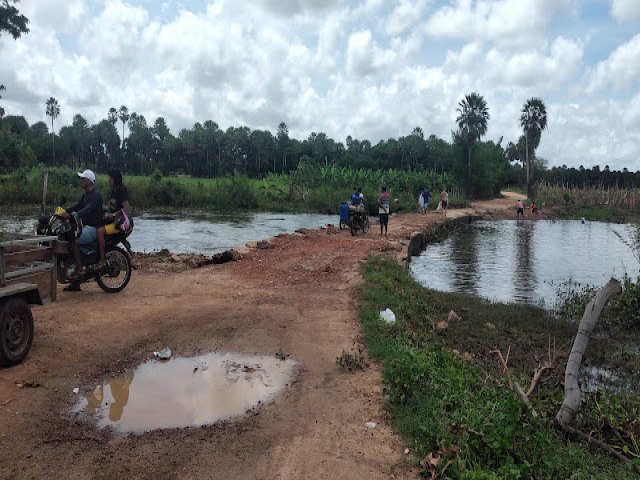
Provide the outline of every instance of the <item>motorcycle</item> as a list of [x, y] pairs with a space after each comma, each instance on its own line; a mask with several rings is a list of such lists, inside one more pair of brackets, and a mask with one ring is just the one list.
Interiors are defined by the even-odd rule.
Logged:
[[[105, 266], [99, 270], [96, 265], [99, 261], [99, 254], [97, 242], [79, 247], [82, 264], [85, 268], [85, 272], [78, 278], [72, 278], [75, 271], [75, 264], [70, 243], [66, 252], [57, 254], [57, 274], [59, 282], [65, 284], [69, 283], [80, 284], [90, 281], [95, 280], [102, 290], [108, 293], [117, 293], [124, 289], [130, 280], [132, 272], [131, 247], [127, 239], [128, 234], [124, 232], [105, 236]], [[57, 236], [61, 240], [68, 241], [72, 238], [78, 238], [82, 228], [82, 222], [75, 212], [65, 218], [65, 211], [62, 207], [64, 199], [51, 216], [41, 216], [36, 226], [37, 235]]]

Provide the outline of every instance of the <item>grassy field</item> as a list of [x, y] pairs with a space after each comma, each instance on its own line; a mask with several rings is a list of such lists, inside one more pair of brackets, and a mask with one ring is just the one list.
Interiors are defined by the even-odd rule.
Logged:
[[[441, 459], [436, 467], [422, 461], [422, 473], [430, 478], [477, 479], [565, 478], [580, 479], [626, 479], [634, 477], [634, 470], [596, 449], [571, 441], [549, 424], [562, 403], [563, 394], [561, 383], [566, 356], [561, 366], [544, 376], [530, 400], [540, 416], [536, 419], [509, 388], [495, 350], [499, 349], [507, 356], [512, 374], [526, 389], [536, 366], [548, 355], [549, 349], [569, 349], [577, 328], [575, 322], [564, 321], [536, 307], [493, 304], [471, 296], [443, 293], [425, 289], [412, 280], [407, 271], [388, 258], [374, 257], [362, 268], [366, 284], [362, 288], [363, 307], [361, 313], [366, 343], [371, 356], [383, 365], [384, 391], [394, 427], [413, 445], [417, 462], [430, 454]], [[576, 417], [576, 426], [612, 444], [632, 458], [640, 456], [637, 441], [640, 430], [638, 415], [640, 405], [637, 394], [606, 390], [586, 395], [582, 412]], [[629, 338], [628, 332], [599, 331], [589, 345], [587, 361], [609, 366], [615, 373], [638, 374], [637, 338]], [[380, 319], [379, 312], [389, 307], [398, 318], [392, 326]], [[451, 309], [462, 318], [450, 321], [446, 329], [435, 328], [438, 322], [447, 321]], [[617, 367], [606, 360], [618, 357]]]

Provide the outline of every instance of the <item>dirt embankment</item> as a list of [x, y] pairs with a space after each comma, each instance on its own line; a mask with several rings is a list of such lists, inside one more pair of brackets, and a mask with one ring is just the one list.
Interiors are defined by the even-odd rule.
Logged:
[[[139, 256], [134, 259], [138, 266], [128, 287], [117, 295], [107, 295], [94, 285], [83, 286], [83, 292], [61, 292], [57, 302], [34, 309], [36, 331], [34, 345], [25, 363], [0, 372], [0, 478], [194, 478], [337, 479], [414, 478], [402, 440], [391, 431], [384, 413], [379, 370], [375, 365], [361, 373], [346, 373], [335, 364], [342, 351], [354, 351], [360, 331], [357, 302], [354, 292], [360, 282], [359, 267], [369, 254], [401, 254], [411, 233], [446, 220], [440, 213], [392, 215], [388, 237], [381, 236], [374, 219], [370, 232], [352, 237], [348, 231], [329, 228], [276, 237], [260, 248], [247, 249], [237, 261], [206, 265], [207, 259], [169, 255]], [[295, 378], [283, 394], [243, 418], [204, 427], [155, 431], [139, 435], [122, 435], [73, 420], [69, 412], [78, 397], [71, 392], [76, 386], [87, 392], [107, 378], [131, 369], [167, 345], [178, 356], [189, 356], [206, 352], [283, 353], [298, 362]], [[448, 218], [514, 207], [512, 197], [474, 205], [473, 209], [449, 211]], [[376, 421], [376, 428], [369, 429], [363, 424]]]

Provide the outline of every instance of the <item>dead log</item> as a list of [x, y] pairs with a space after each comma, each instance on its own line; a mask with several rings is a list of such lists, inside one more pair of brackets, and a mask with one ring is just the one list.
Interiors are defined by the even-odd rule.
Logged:
[[612, 277], [597, 293], [587, 306], [580, 323], [567, 364], [565, 372], [565, 397], [562, 405], [556, 416], [556, 421], [561, 425], [570, 425], [581, 406], [581, 393], [578, 381], [578, 377], [584, 354], [586, 350], [591, 333], [605, 305], [622, 291], [621, 283]]

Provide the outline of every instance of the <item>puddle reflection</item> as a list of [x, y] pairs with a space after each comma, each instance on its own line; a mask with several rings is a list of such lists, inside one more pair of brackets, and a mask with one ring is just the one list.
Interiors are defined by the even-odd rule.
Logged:
[[134, 370], [123, 375], [106, 381], [84, 396], [74, 407], [72, 412], [96, 422], [99, 427], [110, 426], [118, 431], [135, 433], [165, 428], [176, 428], [205, 425], [244, 414], [257, 405], [268, 402], [288, 384], [296, 362], [289, 360], [283, 361], [274, 357], [262, 356], [246, 356], [229, 353], [225, 354], [212, 354], [187, 358], [174, 358], [166, 362], [154, 361], [145, 362]]

